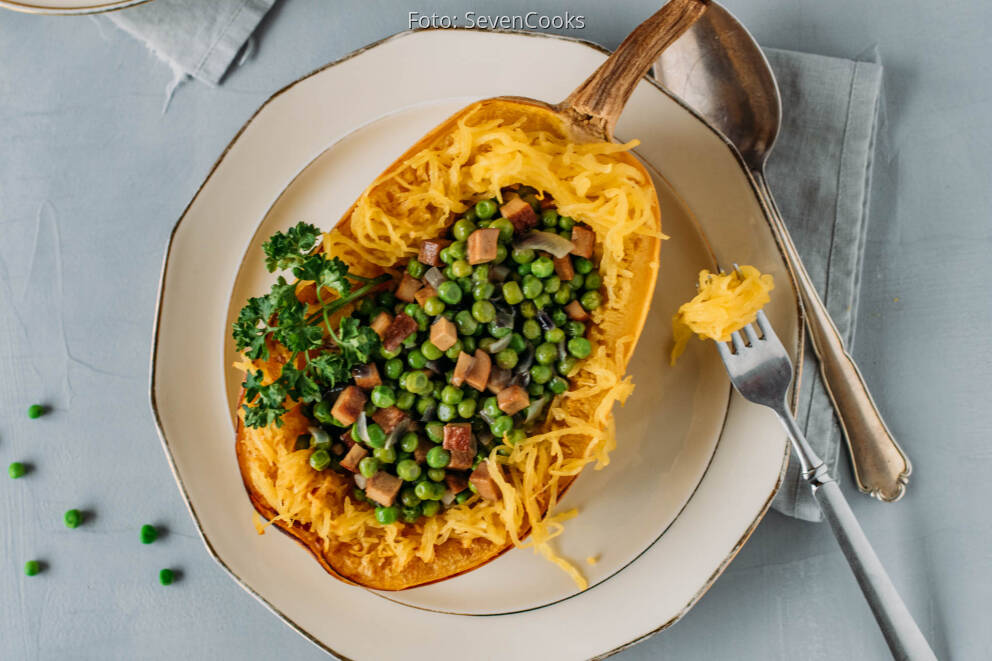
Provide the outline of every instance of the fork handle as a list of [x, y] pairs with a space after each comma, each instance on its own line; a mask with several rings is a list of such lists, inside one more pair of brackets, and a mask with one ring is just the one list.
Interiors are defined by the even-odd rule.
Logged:
[[881, 416], [858, 367], [846, 349], [841, 337], [805, 268], [773, 198], [762, 173], [756, 172], [755, 178], [776, 238], [795, 276], [814, 350], [818, 357], [824, 383], [840, 422], [850, 453], [856, 482], [860, 491], [887, 502], [894, 502], [903, 496], [912, 468], [910, 461], [892, 435]]
[[837, 484], [828, 474], [810, 481], [814, 495], [846, 558], [876, 619], [894, 658], [901, 661], [936, 660], [936, 657], [895, 588]]

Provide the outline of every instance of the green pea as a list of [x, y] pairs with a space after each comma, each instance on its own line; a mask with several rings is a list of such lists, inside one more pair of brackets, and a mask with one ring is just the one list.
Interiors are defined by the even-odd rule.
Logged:
[[24, 463], [18, 462], [12, 462], [8, 467], [8, 474], [11, 479], [17, 479], [23, 477], [27, 472], [27, 468]]
[[397, 463], [396, 467], [397, 475], [403, 480], [409, 482], [415, 482], [421, 473], [421, 467], [413, 459], [405, 459]]
[[444, 302], [448, 304], [455, 305], [461, 301], [463, 293], [459, 285], [455, 282], [449, 280], [440, 284], [438, 290], [438, 297]]
[[568, 388], [568, 381], [560, 376], [554, 376], [548, 383], [548, 389], [552, 391], [555, 394], [563, 394]]
[[493, 228], [499, 229], [500, 233], [499, 240], [505, 242], [509, 241], [512, 239], [514, 231], [514, 226], [507, 218], [498, 218], [491, 223], [490, 227]]
[[456, 279], [452, 267], [449, 265], [443, 269], [442, 273], [446, 279], [454, 281]]
[[415, 259], [412, 259], [407, 263], [406, 272], [413, 277], [419, 279], [423, 277], [427, 269], [427, 266]]
[[533, 341], [541, 337], [542, 332], [539, 323], [532, 319], [526, 319], [521, 326], [521, 332], [525, 338]]
[[508, 434], [505, 440], [508, 445], [514, 445], [521, 442], [526, 439], [527, 435], [523, 429], [515, 428]]
[[330, 424], [333, 418], [331, 413], [332, 407], [332, 402], [325, 400], [321, 400], [314, 405], [312, 412], [315, 419], [319, 422], [325, 424]]
[[504, 435], [508, 434], [513, 427], [513, 418], [507, 415], [501, 415], [496, 417], [490, 425], [490, 430], [496, 437], [501, 439]]
[[462, 504], [471, 498], [473, 494], [469, 489], [465, 489], [456, 496], [456, 504]]
[[425, 340], [420, 347], [421, 352], [427, 360], [440, 360], [445, 354], [429, 340]]
[[475, 400], [469, 399], [464, 399], [457, 404], [457, 410], [459, 417], [466, 419], [470, 419], [474, 413], [477, 405]]
[[377, 506], [375, 509], [375, 518], [380, 524], [387, 525], [395, 523], [397, 521], [399, 514], [398, 508], [394, 506], [385, 507], [381, 506]]
[[564, 310], [558, 309], [552, 310], [551, 316], [554, 323], [557, 327], [562, 327], [568, 322], [568, 317]]
[[530, 372], [532, 381], [539, 384], [545, 384], [552, 378], [552, 369], [547, 365], [539, 364], [531, 367]]
[[425, 517], [430, 517], [434, 516], [438, 514], [441, 508], [441, 502], [431, 500], [423, 503], [421, 507], [422, 513]]
[[580, 302], [583, 308], [590, 311], [599, 307], [601, 303], [601, 296], [599, 292], [594, 290], [590, 290], [585, 292], [580, 298]]
[[585, 329], [585, 324], [579, 321], [569, 320], [564, 326], [565, 333], [569, 337], [580, 337], [584, 336], [586, 328]]
[[412, 393], [406, 390], [400, 390], [396, 395], [396, 401], [395, 406], [401, 410], [406, 411], [412, 408], [415, 404], [416, 396]]
[[427, 465], [431, 468], [440, 469], [447, 467], [450, 462], [450, 452], [442, 447], [440, 446], [436, 446], [428, 450], [426, 458]]
[[379, 305], [385, 308], [392, 308], [397, 304], [397, 300], [393, 292], [389, 291], [382, 291], [377, 296], [377, 301]]
[[559, 228], [566, 230], [570, 230], [574, 227], [575, 223], [574, 219], [570, 217], [566, 216], [560, 216], [558, 223]]
[[[427, 331], [430, 321], [426, 312], [418, 306], [413, 318], [417, 321], [419, 331]], [[414, 337], [410, 342], [414, 343], [418, 340]]]
[[584, 287], [588, 290], [598, 290], [602, 285], [602, 278], [599, 273], [594, 272], [588, 274], [585, 278]]
[[489, 282], [476, 282], [472, 289], [473, 300], [488, 300], [492, 298], [495, 292], [495, 285]]
[[470, 276], [472, 273], [472, 267], [465, 259], [458, 259], [451, 265], [452, 271], [456, 278], [464, 278]]
[[406, 379], [405, 388], [410, 392], [414, 394], [421, 395], [428, 393], [431, 387], [431, 383], [427, 375], [421, 371], [414, 371], [407, 374]]
[[78, 527], [82, 522], [83, 516], [79, 509], [70, 509], [64, 513], [64, 523], [67, 528], [74, 529]]
[[475, 320], [470, 311], [466, 310], [460, 310], [455, 317], [455, 323], [458, 328], [459, 333], [466, 335], [471, 335], [475, 333], [478, 328], [478, 322]]
[[463, 345], [461, 340], [457, 340], [455, 344], [450, 347], [444, 353], [445, 357], [451, 360], [457, 360], [458, 355], [463, 350]]
[[445, 489], [444, 485], [427, 480], [416, 484], [415, 488], [415, 492], [417, 496], [426, 501], [431, 500], [440, 500], [444, 493]]
[[563, 341], [565, 338], [565, 331], [560, 328], [555, 327], [545, 332], [545, 338], [546, 342], [551, 343], [557, 345], [557, 343]]
[[330, 454], [324, 449], [316, 449], [311, 454], [309, 458], [309, 464], [315, 471], [322, 471], [329, 467], [331, 460]]
[[569, 340], [567, 344], [567, 349], [571, 355], [579, 359], [587, 358], [591, 352], [591, 343], [585, 337], [577, 337]]
[[548, 294], [555, 294], [562, 289], [562, 283], [560, 278], [556, 275], [552, 275], [549, 277], [545, 278], [543, 285], [544, 285], [544, 292]]
[[429, 395], [423, 395], [417, 399], [416, 406], [416, 410], [418, 414], [423, 415], [427, 414], [428, 412], [436, 409], [437, 404], [434, 398]]
[[24, 570], [25, 575], [29, 576], [34, 576], [40, 573], [42, 568], [40, 562], [35, 560], [30, 560], [25, 563]]
[[548, 365], [552, 363], [557, 359], [558, 353], [558, 349], [556, 345], [549, 342], [546, 342], [536, 347], [534, 356], [537, 363], [543, 365]]
[[573, 268], [575, 272], [584, 275], [589, 274], [593, 269], [593, 262], [587, 258], [581, 257], [575, 257], [573, 260]]
[[387, 361], [384, 365], [384, 371], [387, 378], [394, 380], [399, 379], [403, 371], [403, 361], [398, 358], [394, 358]]
[[533, 275], [539, 278], [547, 278], [554, 273], [554, 265], [552, 260], [546, 256], [541, 256], [533, 262], [532, 267], [531, 265]]
[[573, 277], [569, 282], [569, 284], [573, 291], [579, 291], [583, 287], [585, 279], [584, 275], [576, 273]]
[[368, 445], [373, 448], [380, 448], [385, 446], [386, 434], [382, 428], [376, 423], [367, 425]]
[[478, 218], [481, 219], [486, 220], [492, 217], [496, 212], [498, 207], [496, 201], [491, 199], [483, 200], [476, 203], [474, 207], [474, 211]]
[[524, 276], [522, 283], [522, 290], [525, 297], [529, 299], [536, 299], [543, 291], [543, 285], [540, 279], [531, 274], [529, 274]]
[[47, 408], [43, 405], [39, 404], [33, 404], [27, 409], [27, 414], [30, 419], [37, 419], [43, 415], [47, 412]]
[[382, 447], [384, 448], [378, 448], [373, 451], [373, 456], [383, 464], [391, 464], [395, 462], [397, 458], [397, 454], [395, 448], [389, 447], [391, 448]]
[[400, 500], [405, 507], [416, 507], [423, 501], [416, 495], [414, 486], [408, 485], [403, 487], [400, 493]]
[[150, 544], [156, 541], [158, 535], [158, 531], [153, 525], [145, 524], [140, 529], [139, 534], [139, 538], [142, 544]]
[[537, 308], [543, 310], [551, 305], [552, 300], [550, 295], [546, 293], [543, 293], [534, 299], [534, 303]]
[[294, 445], [294, 450], [298, 451], [305, 450], [310, 448], [311, 438], [312, 438], [310, 434], [301, 434], [297, 436], [296, 441]]
[[438, 381], [432, 382], [432, 389], [431, 394], [434, 399], [440, 399], [442, 391], [445, 386], [444, 382]]
[[513, 349], [508, 347], [497, 353], [496, 357], [496, 361], [499, 366], [504, 369], [512, 369], [517, 365], [519, 358], [518, 353]]
[[449, 422], [453, 420], [457, 417], [457, 406], [452, 404], [442, 403], [437, 406], [437, 415], [438, 419], [445, 422]]
[[519, 354], [527, 348], [527, 343], [523, 336], [517, 332], [513, 332], [510, 342], [508, 346]]
[[415, 523], [420, 518], [421, 510], [419, 506], [417, 507], [403, 507], [400, 512], [400, 518], [407, 523]]
[[535, 258], [535, 250], [528, 248], [523, 248], [515, 247], [511, 254], [512, 261], [519, 265], [528, 264], [532, 262]]
[[444, 425], [438, 422], [428, 422], [425, 426], [425, 432], [427, 435], [428, 439], [435, 443], [441, 443], [443, 440], [443, 429]]
[[572, 291], [571, 287], [565, 286], [561, 286], [553, 295], [554, 302], [562, 306], [567, 305], [572, 299]]
[[380, 461], [372, 456], [367, 456], [360, 460], [358, 467], [360, 474], [367, 478], [371, 478], [379, 471], [380, 465]]
[[471, 222], [478, 220], [478, 216], [475, 210], [474, 206], [467, 209], [463, 215], [463, 218]]
[[418, 342], [418, 338], [416, 332], [410, 335], [402, 342], [402, 346], [407, 349], [411, 349], [416, 346]]
[[464, 395], [463, 391], [458, 387], [451, 385], [445, 385], [441, 392], [440, 398], [444, 403], [453, 405], [458, 403], [463, 400]]
[[352, 490], [352, 498], [357, 502], [364, 502], [367, 500], [366, 495], [364, 491], [356, 486]]
[[501, 243], [497, 247], [497, 252], [493, 262], [497, 264], [502, 264], [506, 260], [508, 255], [508, 251], [505, 245]]
[[441, 315], [445, 310], [445, 304], [438, 296], [432, 296], [424, 302], [423, 309], [426, 314], [433, 317]]
[[400, 438], [399, 446], [402, 451], [409, 452], [414, 452], [419, 444], [419, 439], [416, 433], [412, 432], [407, 432]]
[[479, 323], [487, 323], [492, 321], [495, 317], [495, 306], [489, 301], [480, 301], [482, 300], [473, 302], [471, 310], [472, 317]]
[[[476, 338], [472, 337], [466, 337], [462, 339], [463, 346], [463, 350], [467, 353], [472, 354], [477, 350], [478, 344]], [[477, 329], [482, 327], [477, 325], [476, 328]]]
[[543, 211], [541, 215], [541, 221], [543, 226], [548, 227], [555, 227], [559, 218], [558, 212], [554, 209], [549, 208]]
[[458, 260], [467, 258], [467, 241], [456, 241], [448, 246], [449, 253], [454, 259], [451, 263], [452, 265]]
[[476, 225], [470, 220], [463, 218], [456, 221], [451, 232], [456, 240], [464, 241], [468, 239], [469, 235], [477, 229]]
[[557, 371], [563, 376], [567, 377], [572, 375], [578, 363], [578, 360], [572, 356], [567, 356], [557, 364]]
[[424, 369], [427, 359], [420, 349], [414, 349], [407, 354], [407, 364], [412, 368], [416, 370]]
[[395, 403], [395, 393], [392, 387], [385, 385], [378, 385], [372, 388], [370, 400], [377, 408], [387, 408], [393, 406]]
[[457, 258], [451, 254], [450, 247], [449, 246], [442, 249], [439, 254], [439, 257], [442, 263], [451, 265]]
[[377, 315], [375, 301], [370, 297], [362, 299], [356, 309], [357, 314], [367, 319], [372, 319]]
[[498, 407], [498, 402], [497, 397], [491, 396], [483, 400], [482, 411], [491, 418], [494, 418], [498, 416], [502, 413]]

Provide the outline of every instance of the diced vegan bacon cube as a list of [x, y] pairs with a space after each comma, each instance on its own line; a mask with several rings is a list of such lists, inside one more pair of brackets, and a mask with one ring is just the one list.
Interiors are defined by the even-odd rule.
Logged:
[[[470, 483], [474, 485], [479, 495], [484, 499], [491, 502], [499, 500], [501, 493], [496, 483], [491, 474], [490, 467], [490, 463], [488, 460], [480, 463], [473, 472], [469, 479]], [[497, 468], [494, 470], [501, 470]]]
[[424, 286], [420, 280], [416, 279], [408, 273], [404, 273], [401, 281], [396, 290], [395, 295], [397, 299], [406, 302], [414, 302], [416, 293]]
[[368, 479], [365, 490], [367, 496], [381, 505], [387, 507], [392, 505], [395, 501], [396, 497], [402, 486], [403, 481], [399, 478], [383, 471], [379, 471], [373, 477]]
[[570, 319], [578, 321], [586, 321], [589, 317], [586, 311], [576, 299], [567, 304], [564, 309]]
[[498, 251], [499, 230], [495, 228], [482, 228], [474, 231], [470, 234], [467, 243], [467, 252], [469, 264], [474, 265], [481, 263], [492, 261], [496, 258]]
[[419, 464], [425, 463], [428, 451], [435, 445], [421, 438], [414, 452], [414, 460]]
[[452, 241], [441, 239], [430, 239], [421, 244], [418, 260], [421, 262], [430, 266], [441, 267], [443, 263], [440, 258], [440, 254], [441, 250], [449, 245]]
[[354, 473], [358, 471], [358, 463], [369, 454], [365, 448], [358, 444], [353, 444], [347, 454], [341, 459], [340, 466]]
[[392, 432], [400, 423], [407, 419], [407, 415], [401, 410], [394, 406], [378, 410], [371, 417], [387, 434]]
[[430, 332], [430, 341], [438, 349], [445, 352], [457, 342], [457, 329], [455, 324], [450, 320], [440, 315], [435, 322], [431, 325]]
[[443, 448], [452, 451], [476, 452], [476, 443], [472, 431], [470, 423], [449, 423], [444, 426], [443, 437]]
[[539, 218], [529, 203], [528, 203], [518, 196], [512, 198], [500, 207], [501, 215], [509, 220], [513, 225], [517, 232], [522, 232], [537, 226]]
[[345, 425], [349, 425], [353, 424], [361, 413], [365, 405], [367, 399], [365, 394], [362, 390], [355, 386], [347, 386], [339, 395], [331, 411], [332, 416], [337, 420]]
[[376, 386], [382, 383], [377, 367], [375, 363], [368, 364], [355, 367], [352, 371], [352, 375], [356, 385], [363, 390], [369, 391]]
[[474, 362], [474, 358], [462, 350], [458, 356], [451, 380], [452, 385], [460, 387], [464, 382], [470, 371]]
[[593, 254], [595, 239], [595, 233], [589, 228], [579, 225], [575, 225], [572, 229], [572, 233], [571, 240], [574, 246], [571, 253], [581, 257], [590, 258]]
[[488, 382], [492, 363], [489, 353], [477, 348], [471, 366], [465, 378], [465, 382], [480, 392], [484, 391]]
[[417, 331], [418, 325], [416, 320], [402, 312], [396, 316], [385, 330], [382, 337], [382, 343], [384, 348], [388, 351], [393, 351], [397, 350], [405, 339], [413, 333]]
[[487, 389], [494, 394], [497, 394], [506, 387], [512, 377], [512, 371], [502, 368], [497, 365], [492, 367], [490, 375], [487, 384]]
[[379, 336], [381, 339], [384, 335], [386, 330], [392, 322], [393, 318], [388, 312], [382, 310], [371, 323], [370, 326]]
[[356, 443], [352, 436], [350, 427], [339, 437], [349, 449], [357, 444]]
[[468, 478], [464, 475], [459, 473], [455, 473], [448, 471], [445, 476], [445, 483], [449, 491], [455, 495], [468, 488]]
[[555, 272], [561, 281], [571, 281], [574, 277], [575, 273], [572, 261], [570, 255], [566, 255], [561, 258], [554, 258], [554, 264]]
[[526, 408], [529, 404], [529, 397], [527, 391], [519, 385], [514, 385], [503, 389], [497, 396], [497, 404], [499, 409], [508, 415], [512, 415]]
[[450, 460], [447, 468], [451, 470], [466, 470], [471, 469], [475, 458], [475, 451], [464, 451], [452, 450], [450, 453]]
[[429, 285], [424, 285], [421, 289], [416, 292], [415, 297], [416, 302], [421, 306], [424, 306], [425, 302], [430, 298], [437, 295], [437, 293], [435, 289]]

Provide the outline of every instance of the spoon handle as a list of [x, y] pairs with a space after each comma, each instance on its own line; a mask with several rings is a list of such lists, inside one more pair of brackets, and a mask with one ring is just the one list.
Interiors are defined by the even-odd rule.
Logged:
[[853, 359], [846, 349], [841, 337], [804, 266], [761, 172], [755, 172], [755, 178], [779, 245], [795, 275], [813, 347], [819, 359], [820, 371], [841, 425], [851, 457], [858, 490], [884, 501], [893, 503], [903, 497], [912, 469], [911, 463], [886, 426]]
[[632, 92], [638, 83], [647, 73], [660, 54], [700, 18], [711, 0], [671, 0], [666, 5], [638, 26], [594, 73], [558, 105], [558, 111], [571, 116], [573, 124], [583, 128], [594, 138], [612, 140], [614, 126]]

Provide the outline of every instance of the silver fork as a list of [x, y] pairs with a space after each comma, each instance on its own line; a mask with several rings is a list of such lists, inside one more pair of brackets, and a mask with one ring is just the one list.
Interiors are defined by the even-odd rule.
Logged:
[[717, 347], [734, 387], [745, 399], [772, 408], [786, 428], [802, 469], [802, 476], [807, 481], [847, 560], [850, 565], [894, 657], [908, 660], [937, 659], [895, 588], [837, 484], [824, 463], [811, 448], [787, 406], [787, 395], [794, 371], [788, 355], [763, 312], [758, 311], [756, 328], [750, 324], [731, 336], [732, 349], [726, 342], [716, 342]]

